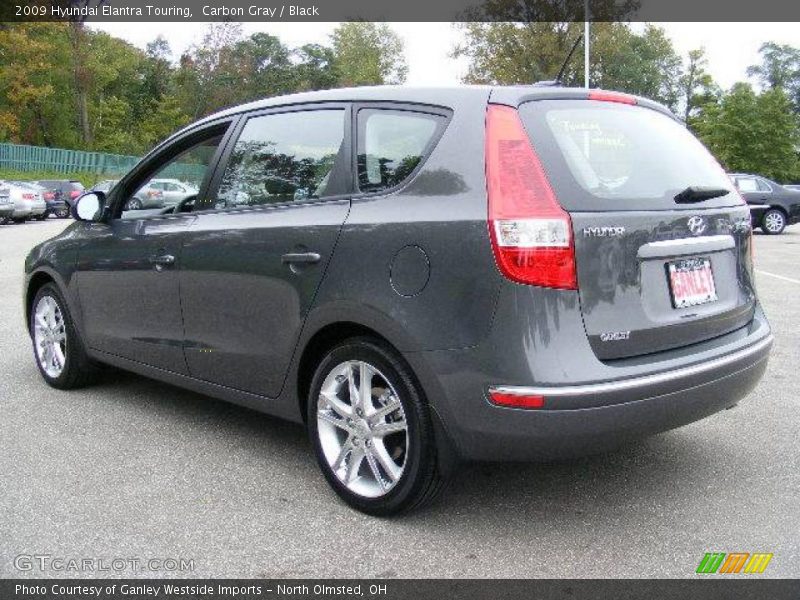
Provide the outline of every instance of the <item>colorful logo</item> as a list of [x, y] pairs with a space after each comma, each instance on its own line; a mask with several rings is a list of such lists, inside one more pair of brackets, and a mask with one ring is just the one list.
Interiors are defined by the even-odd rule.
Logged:
[[696, 573], [701, 574], [737, 574], [741, 573], [750, 574], [763, 573], [774, 555], [771, 553], [729, 553], [706, 553], [697, 568]]

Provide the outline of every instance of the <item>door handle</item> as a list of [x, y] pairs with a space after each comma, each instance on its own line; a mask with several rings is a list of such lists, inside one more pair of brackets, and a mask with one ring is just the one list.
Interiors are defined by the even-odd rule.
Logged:
[[174, 256], [167, 254], [150, 257], [149, 262], [155, 266], [157, 270], [159, 270], [166, 266], [170, 266], [174, 264], [176, 260]]
[[282, 255], [281, 259], [283, 264], [293, 264], [302, 263], [307, 264], [319, 262], [322, 256], [318, 253], [312, 252], [306, 252], [302, 253], [289, 253]]

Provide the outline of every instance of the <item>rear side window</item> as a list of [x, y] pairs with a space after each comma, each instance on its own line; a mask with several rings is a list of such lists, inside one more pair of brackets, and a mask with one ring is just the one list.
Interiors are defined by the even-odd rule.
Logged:
[[[520, 113], [536, 150], [542, 160], [560, 203], [569, 210], [623, 210], [681, 208], [674, 201], [674, 197], [689, 186], [704, 186], [733, 190], [732, 183], [710, 153], [685, 127], [668, 116], [647, 108], [607, 102], [572, 100], [536, 101], [522, 105]], [[704, 207], [740, 204], [737, 194], [729, 194], [701, 203]]]
[[229, 208], [307, 200], [331, 195], [328, 184], [344, 139], [345, 113], [344, 109], [325, 109], [271, 114], [249, 118], [231, 153], [215, 202], [215, 208]]
[[360, 109], [358, 113], [358, 144], [357, 157], [359, 189], [364, 192], [377, 192], [393, 188], [405, 182], [430, 151], [440, 126], [444, 125], [445, 117], [438, 115], [410, 111], [379, 109]]

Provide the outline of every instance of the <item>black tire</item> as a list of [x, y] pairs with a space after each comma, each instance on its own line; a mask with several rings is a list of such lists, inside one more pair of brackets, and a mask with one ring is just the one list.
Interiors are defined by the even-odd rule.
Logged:
[[143, 206], [142, 201], [138, 198], [134, 197], [127, 202], [125, 206], [125, 210], [140, 210]]
[[778, 235], [782, 233], [786, 226], [786, 215], [780, 209], [769, 209], [763, 214], [761, 221], [761, 228], [764, 233], [768, 235]]
[[[319, 466], [328, 482], [337, 494], [350, 506], [362, 512], [376, 516], [390, 516], [420, 507], [434, 499], [444, 486], [445, 479], [439, 471], [434, 430], [429, 409], [408, 365], [395, 351], [380, 341], [367, 337], [356, 337], [347, 340], [334, 347], [321, 359], [313, 377], [307, 402], [308, 432]], [[408, 440], [402, 474], [384, 495], [377, 497], [367, 497], [353, 492], [340, 480], [325, 457], [318, 429], [318, 408], [321, 389], [326, 378], [337, 366], [349, 361], [362, 361], [377, 369], [397, 394], [407, 423]], [[360, 464], [369, 462], [364, 458]]]
[[35, 219], [39, 221], [44, 221], [48, 218], [49, 214], [47, 213], [43, 213], [43, 214], [36, 216]]
[[70, 212], [69, 208], [64, 208], [62, 209], [58, 209], [55, 214], [57, 219], [58, 218], [63, 219], [70, 217]]
[[[98, 374], [98, 368], [87, 356], [83, 343], [79, 336], [64, 298], [57, 286], [51, 282], [42, 286], [35, 296], [29, 316], [29, 327], [32, 343], [35, 363], [46, 383], [55, 388], [63, 390], [75, 389], [87, 386], [95, 381]], [[63, 368], [58, 376], [52, 377], [44, 369], [37, 354], [36, 343], [34, 335], [36, 307], [45, 296], [52, 298], [61, 311], [66, 337]]]

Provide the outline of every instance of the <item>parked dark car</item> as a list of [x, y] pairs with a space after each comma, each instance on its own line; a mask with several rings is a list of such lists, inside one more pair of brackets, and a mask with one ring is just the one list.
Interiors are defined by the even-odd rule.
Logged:
[[[773, 338], [754, 288], [749, 211], [716, 161], [665, 107], [648, 100], [611, 92], [529, 86], [428, 89], [389, 87], [336, 90], [273, 98], [223, 111], [187, 127], [156, 148], [110, 192], [83, 195], [74, 210], [79, 222], [32, 250], [26, 261], [25, 306], [37, 364], [47, 384], [63, 390], [90, 383], [97, 364], [105, 363], [305, 424], [322, 471], [333, 489], [350, 505], [372, 514], [393, 514], [431, 500], [459, 460], [535, 460], [594, 452], [694, 421], [736, 404], [750, 392], [764, 373]], [[196, 196], [147, 215], [123, 207], [152, 179], [189, 168], [199, 172]]]
[[65, 202], [71, 208], [75, 200], [86, 190], [80, 181], [74, 180], [40, 180], [35, 182], [49, 190], [54, 194], [54, 199]]
[[729, 175], [750, 208], [754, 227], [760, 227], [764, 233], [772, 235], [782, 234], [786, 226], [800, 222], [800, 191], [795, 190], [758, 175], [736, 173]]

